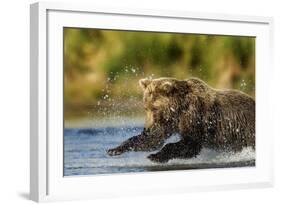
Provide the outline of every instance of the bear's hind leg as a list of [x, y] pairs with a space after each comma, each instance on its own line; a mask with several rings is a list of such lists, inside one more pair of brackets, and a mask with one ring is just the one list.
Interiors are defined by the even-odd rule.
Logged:
[[178, 141], [180, 142], [166, 144], [160, 151], [154, 154], [149, 155], [148, 157], [151, 161], [163, 163], [167, 162], [171, 159], [177, 158], [184, 159], [190, 158], [194, 157], [200, 153], [202, 147], [200, 143], [183, 140]]

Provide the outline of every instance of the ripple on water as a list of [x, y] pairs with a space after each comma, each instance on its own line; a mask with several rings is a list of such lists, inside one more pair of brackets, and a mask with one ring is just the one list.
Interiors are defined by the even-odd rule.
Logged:
[[[201, 152], [197, 157], [189, 159], [174, 159], [164, 164], [154, 163], [147, 159], [147, 156], [152, 153], [144, 152], [132, 152], [117, 156], [111, 157], [106, 154], [106, 150], [118, 145], [128, 138], [141, 132], [143, 128], [139, 127], [112, 127], [108, 128], [88, 129], [64, 129], [64, 176], [85, 175], [106, 174], [117, 173], [136, 172], [153, 171], [176, 170], [213, 168], [234, 167], [251, 166], [255, 166], [255, 151], [251, 148], [247, 147], [240, 152], [235, 153], [225, 152], [220, 152], [209, 149], [203, 148]], [[179, 137], [175, 135], [169, 139], [166, 143], [175, 142], [179, 140]]]

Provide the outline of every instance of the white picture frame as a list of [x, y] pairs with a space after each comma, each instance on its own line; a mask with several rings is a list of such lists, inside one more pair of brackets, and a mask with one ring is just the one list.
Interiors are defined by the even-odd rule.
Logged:
[[[234, 189], [239, 188], [266, 187], [273, 186], [273, 132], [271, 128], [272, 113], [268, 108], [272, 106], [270, 100], [270, 89], [272, 85], [272, 77], [273, 23], [273, 19], [269, 17], [263, 17], [175, 11], [165, 11], [130, 9], [98, 8], [93, 5], [62, 3], [44, 3], [31, 4], [30, 21], [30, 103], [30, 116], [31, 121], [30, 134], [30, 198], [36, 202], [46, 201], [80, 199], [148, 194], [168, 193], [196, 191]], [[252, 168], [239, 168], [175, 171], [147, 173], [125, 174], [114, 174], [105, 176], [63, 177], [62, 129], [63, 123], [63, 89], [62, 82], [63, 76], [62, 27], [73, 27], [102, 28], [108, 29], [179, 32], [209, 34], [256, 36], [256, 47], [256, 166]]]

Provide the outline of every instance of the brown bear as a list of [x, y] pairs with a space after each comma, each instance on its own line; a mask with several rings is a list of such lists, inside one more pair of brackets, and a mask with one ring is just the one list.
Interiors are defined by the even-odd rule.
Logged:
[[192, 158], [199, 154], [202, 148], [205, 147], [217, 150], [232, 151], [239, 151], [244, 147], [250, 146], [255, 148], [255, 100], [251, 97], [244, 93], [236, 90], [221, 89], [214, 89], [201, 80], [196, 78], [185, 80], [179, 80], [172, 78], [160, 78], [158, 79], [142, 79], [138, 82], [142, 88], [144, 93], [143, 98], [144, 106], [147, 115], [145, 128], [141, 134], [128, 139], [119, 146], [115, 148], [108, 150], [108, 154], [112, 156], [121, 154], [128, 151], [154, 151], [160, 149], [164, 144], [165, 140], [173, 134], [178, 133], [182, 139], [179, 142], [166, 144], [161, 150], [148, 156], [149, 159], [156, 162], [166, 162], [171, 159], [178, 158]]

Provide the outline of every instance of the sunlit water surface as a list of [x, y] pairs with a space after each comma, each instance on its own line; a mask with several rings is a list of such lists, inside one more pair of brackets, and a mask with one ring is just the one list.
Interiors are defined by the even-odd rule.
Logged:
[[[117, 156], [112, 157], [107, 155], [106, 150], [119, 145], [125, 140], [130, 137], [141, 133], [143, 128], [139, 126], [131, 126], [127, 127], [111, 127], [90, 129], [88, 128], [68, 128], [64, 129], [64, 176], [83, 175], [91, 175], [102, 174], [121, 173], [134, 172], [157, 171], [194, 169], [213, 168], [236, 167], [255, 166], [255, 153], [253, 149], [249, 148], [244, 148], [241, 152], [235, 153], [229, 153], [219, 152], [204, 148], [197, 157], [190, 159], [174, 159], [169, 161], [168, 163], [162, 164], [152, 162], [146, 157], [152, 153], [146, 152], [130, 152]], [[166, 143], [179, 141], [179, 137], [175, 135], [170, 138]]]

